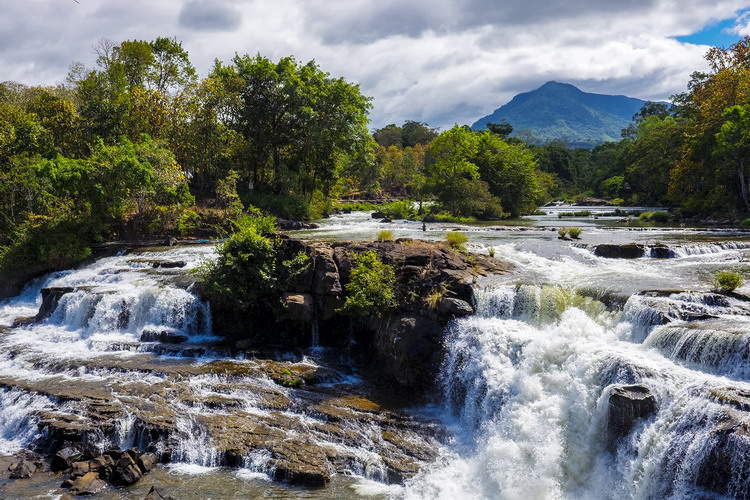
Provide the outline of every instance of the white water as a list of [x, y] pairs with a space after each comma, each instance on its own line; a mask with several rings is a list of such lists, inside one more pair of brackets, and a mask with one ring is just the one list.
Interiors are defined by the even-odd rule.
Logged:
[[[529, 233], [524, 240], [477, 229], [470, 248], [486, 253], [493, 247], [496, 258], [516, 264], [516, 271], [479, 287], [477, 315], [454, 322], [446, 335], [446, 360], [439, 375], [445, 403], [443, 418], [455, 437], [440, 450], [440, 458], [403, 487], [383, 485], [384, 467], [378, 455], [369, 451], [380, 436], [377, 429], [352, 427], [362, 438], [361, 450], [320, 440], [318, 444], [359, 456], [349, 473], [367, 478], [356, 485], [357, 494], [415, 498], [588, 499], [719, 498], [694, 484], [717, 440], [715, 429], [728, 420], [750, 425], [745, 413], [719, 403], [716, 394], [749, 392], [747, 313], [737, 304], [705, 303], [701, 294], [677, 294], [653, 299], [666, 305], [670, 324], [661, 326], [662, 312], [638, 295], [629, 298], [622, 314], [606, 311], [600, 303], [572, 291], [576, 288], [629, 295], [635, 291], [654, 288], [706, 289], [704, 275], [726, 264], [741, 266], [746, 242], [683, 243], [672, 245], [676, 258], [623, 260], [597, 258], [588, 250], [557, 241], [553, 232]], [[80, 287], [62, 298], [54, 314], [41, 324], [12, 329], [3, 335], [0, 356], [0, 378], [40, 384], [110, 387], [115, 397], [129, 397], [125, 388], [141, 384], [146, 388], [174, 382], [168, 375], [108, 369], [102, 359], [127, 360], [153, 347], [138, 340], [144, 328], [166, 329], [187, 335], [191, 344], [206, 344], [212, 340], [210, 308], [170, 278], [124, 256], [104, 259], [82, 269], [50, 276], [30, 285], [21, 296], [0, 304], [0, 325], [37, 312], [40, 288], [52, 286]], [[221, 417], [222, 411], [198, 402], [190, 405], [172, 402], [178, 413], [174, 471], [207, 474], [220, 465], [214, 443], [200, 419]], [[36, 422], [38, 412], [54, 411], [75, 415], [77, 408], [15, 388], [0, 393], [0, 453], [10, 453], [39, 439]], [[612, 449], [607, 443], [608, 387], [636, 383], [647, 386], [657, 398], [658, 410]], [[269, 419], [272, 413], [260, 407], [258, 389], [265, 381], [253, 379], [246, 387], [215, 375], [198, 375], [179, 383], [198, 399], [219, 396], [242, 401], [237, 410]], [[726, 477], [728, 496], [741, 498], [750, 496], [750, 472], [744, 462], [748, 449], [736, 442]], [[245, 456], [237, 477], [254, 480], [274, 474], [268, 456], [261, 452]], [[175, 249], [147, 257], [185, 261], [190, 269], [212, 254], [211, 248]], [[110, 444], [126, 448], [139, 444], [132, 414], [125, 414]], [[680, 320], [683, 311], [719, 316], [718, 322], [690, 329]], [[300, 434], [312, 433], [315, 419], [301, 411], [280, 414], [298, 421]], [[364, 220], [356, 230], [368, 235], [381, 224]], [[351, 224], [339, 221], [322, 232], [351, 231]], [[403, 229], [407, 235], [421, 236], [417, 225]], [[428, 236], [441, 238], [440, 230], [430, 230]]]

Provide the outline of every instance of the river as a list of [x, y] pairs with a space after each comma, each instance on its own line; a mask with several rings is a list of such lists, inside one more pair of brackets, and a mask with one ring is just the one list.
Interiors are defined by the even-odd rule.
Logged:
[[[442, 240], [448, 230], [467, 233], [470, 249], [515, 264], [512, 274], [482, 278], [476, 286], [477, 314], [452, 322], [445, 333], [445, 360], [438, 377], [442, 395], [439, 405], [408, 410], [438, 419], [450, 434], [438, 448], [438, 458], [403, 485], [384, 485], [369, 457], [322, 489], [303, 489], [269, 481], [264, 456], [246, 456], [238, 468], [219, 468], [212, 453], [214, 437], [195, 424], [207, 415], [231, 418], [206, 402], [217, 394], [241, 402], [236, 413], [262, 412], [258, 394], [271, 392], [267, 378], [250, 376], [231, 382], [210, 372], [192, 373], [182, 363], [228, 361], [253, 364], [252, 360], [228, 358], [215, 348], [218, 339], [212, 329], [210, 305], [195, 297], [180, 275], [215, 255], [210, 246], [195, 246], [101, 259], [83, 268], [56, 273], [31, 283], [21, 296], [0, 303], [0, 385], [0, 454], [8, 455], [39, 440], [38, 423], [51, 412], [79, 418], [74, 404], [54, 398], [74, 386], [93, 395], [105, 387], [110, 391], [101, 398], [166, 406], [182, 424], [171, 465], [158, 468], [135, 486], [121, 490], [108, 489], [96, 498], [143, 498], [151, 485], [176, 498], [499, 498], [503, 499], [750, 498], [749, 449], [734, 443], [717, 486], [703, 479], [708, 462], [716, 461], [717, 429], [732, 423], [732, 431], [750, 426], [750, 309], [741, 298], [718, 298], [709, 292], [712, 273], [721, 269], [749, 270], [750, 234], [727, 230], [629, 226], [618, 217], [558, 218], [554, 208], [547, 214], [504, 225], [428, 224], [424, 231], [421, 222], [399, 221], [384, 224], [365, 213], [340, 214], [322, 221], [318, 229], [296, 232], [297, 237], [338, 240], [371, 240], [379, 230], [391, 229], [395, 236]], [[614, 386], [634, 383], [648, 389], [657, 401], [657, 409], [614, 445], [608, 429], [608, 399]], [[48, 473], [29, 480], [0, 481], [0, 496], [56, 498], [61, 476]], [[46, 287], [72, 287], [45, 321], [9, 328], [15, 318], [35, 315], [40, 305], [40, 290]], [[598, 258], [592, 249], [601, 243], [642, 243], [646, 256], [636, 259]], [[152, 328], [187, 336], [188, 342], [168, 352], [154, 343], [141, 341], [143, 332]], [[117, 440], [103, 435], [101, 446], [138, 446], [126, 416], [118, 420]], [[284, 411], [317, 439], [310, 417], [301, 406]], [[584, 230], [579, 240], [559, 240], [555, 227], [576, 225]], [[150, 269], [146, 259], [184, 262], [180, 270]], [[302, 353], [296, 361], [314, 366], [326, 353], [321, 348]], [[666, 244], [672, 258], [654, 258], [650, 249]], [[170, 370], [132, 369], [150, 363], [169, 363]], [[749, 407], [729, 410], [722, 398], [745, 404]], [[355, 375], [342, 383], [358, 384]]]

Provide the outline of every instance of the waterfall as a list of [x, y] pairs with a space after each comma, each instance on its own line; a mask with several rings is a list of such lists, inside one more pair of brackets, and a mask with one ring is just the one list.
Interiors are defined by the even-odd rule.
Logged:
[[[661, 355], [660, 345], [671, 345], [675, 342], [666, 340], [670, 325], [656, 328], [645, 344], [632, 343], [633, 330], [654, 324], [645, 308], [636, 310], [636, 299], [620, 321], [597, 321], [597, 308], [585, 312], [568, 301], [559, 317], [542, 322], [543, 310], [559, 305], [561, 294], [540, 287], [524, 286], [477, 292], [479, 315], [454, 321], [446, 332], [446, 357], [440, 372], [447, 420], [457, 432], [455, 445], [443, 453], [443, 459], [407, 483], [406, 498], [596, 499], [712, 497], [714, 492], [745, 498], [750, 490], [750, 464], [744, 461], [750, 450], [750, 438], [735, 430], [750, 421], [743, 413], [727, 419], [732, 405], [745, 404], [744, 393], [727, 393], [727, 380], [681, 366]], [[658, 400], [656, 413], [641, 421], [612, 449], [607, 429], [611, 384], [643, 384]], [[730, 354], [736, 344], [715, 339], [701, 347], [677, 348], [681, 356], [706, 363], [721, 356], [727, 366], [735, 364]], [[738, 382], [732, 386], [744, 388], [750, 409], [750, 387]], [[685, 335], [681, 327], [672, 327], [675, 336]], [[727, 484], [715, 484], [717, 475]], [[508, 306], [522, 301], [522, 307]]]

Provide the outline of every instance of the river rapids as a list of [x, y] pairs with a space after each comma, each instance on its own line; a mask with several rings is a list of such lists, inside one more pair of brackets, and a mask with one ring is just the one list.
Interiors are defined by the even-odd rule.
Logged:
[[[110, 433], [100, 433], [96, 447], [138, 447], [144, 437], [134, 421], [154, 407], [169, 413], [177, 431], [161, 444], [171, 452], [171, 465], [157, 469], [135, 488], [104, 492], [100, 498], [142, 498], [151, 484], [178, 498], [245, 498], [254, 497], [460, 499], [575, 499], [750, 498], [750, 301], [740, 288], [733, 297], [710, 292], [709, 277], [719, 269], [747, 270], [750, 238], [743, 233], [662, 229], [638, 231], [599, 223], [585, 224], [581, 242], [561, 241], [542, 219], [521, 227], [435, 224], [422, 231], [421, 223], [404, 221], [384, 225], [364, 213], [334, 216], [315, 230], [299, 232], [297, 237], [325, 239], [371, 239], [379, 229], [392, 229], [396, 235], [441, 240], [447, 231], [462, 230], [470, 236], [469, 249], [515, 265], [511, 274], [485, 277], [475, 285], [476, 314], [452, 321], [444, 333], [444, 360], [437, 376], [439, 391], [434, 405], [408, 410], [417, 417], [439, 421], [448, 436], [434, 443], [435, 458], [402, 485], [389, 484], [377, 452], [381, 444], [367, 427], [352, 421], [350, 430], [361, 437], [361, 447], [326, 438], [307, 405], [312, 403], [273, 383], [254, 360], [228, 356], [212, 326], [211, 307], [192, 292], [190, 270], [216, 255], [212, 246], [191, 246], [104, 258], [81, 268], [51, 274], [30, 283], [21, 295], [0, 303], [0, 455], [9, 455], [43, 440], [38, 425], [47, 419], [66, 419], [72, 425], [87, 425], [70, 389], [101, 400], [102, 412], [119, 410]], [[287, 439], [304, 438], [353, 456], [346, 471], [324, 488], [308, 489], [271, 482], [268, 457], [258, 450], [239, 457], [236, 467], [227, 468], [217, 459], [217, 429], [238, 417], [262, 414], [295, 422]], [[612, 396], [624, 386], [646, 391], [656, 404], [624, 433], [613, 435]], [[593, 254], [597, 243], [633, 243], [670, 248], [669, 258], [607, 259]], [[51, 476], [26, 482], [0, 481], [0, 497], [56, 497], [60, 480]], [[325, 348], [315, 347], [301, 353], [279, 353], [276, 362], [318, 368], [327, 355]], [[17, 321], [39, 313], [42, 289], [62, 290], [53, 310], [41, 321]], [[328, 384], [355, 387], [362, 382], [356, 371], [337, 369]], [[238, 363], [248, 369], [234, 379], [201, 367], [218, 363]], [[271, 414], [267, 401], [274, 398], [288, 405]], [[179, 268], [153, 266], [155, 262], [180, 262]], [[161, 369], [143, 369], [158, 363]]]

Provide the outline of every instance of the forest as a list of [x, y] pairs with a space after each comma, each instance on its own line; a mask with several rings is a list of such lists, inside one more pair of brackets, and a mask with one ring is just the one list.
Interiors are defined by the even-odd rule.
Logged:
[[0, 83], [0, 270], [18, 266], [63, 267], [88, 256], [94, 244], [107, 240], [172, 235], [214, 235], [231, 230], [231, 222], [244, 213], [263, 213], [289, 219], [308, 220], [322, 217], [343, 206], [341, 200], [397, 199], [430, 203], [401, 203], [400, 215], [433, 220], [493, 219], [523, 216], [550, 200], [602, 197], [622, 205], [649, 204], [668, 206], [685, 216], [721, 214], [737, 218], [750, 211], [746, 159], [750, 150], [750, 37], [727, 49], [713, 48], [706, 55], [710, 71], [693, 73], [686, 92], [673, 97], [673, 106], [647, 103], [620, 140], [589, 149], [573, 149], [557, 141], [539, 147], [508, 136], [513, 128], [500, 122], [479, 133], [458, 125], [442, 132], [416, 121], [388, 125], [370, 133], [368, 116], [373, 104], [354, 82], [327, 73], [313, 61], [302, 63], [289, 56], [274, 62], [260, 55], [237, 55], [230, 61], [217, 61], [205, 77], [200, 79], [180, 41], [159, 37], [151, 41], [98, 42], [95, 67], [73, 64], [65, 82], [55, 87]]

